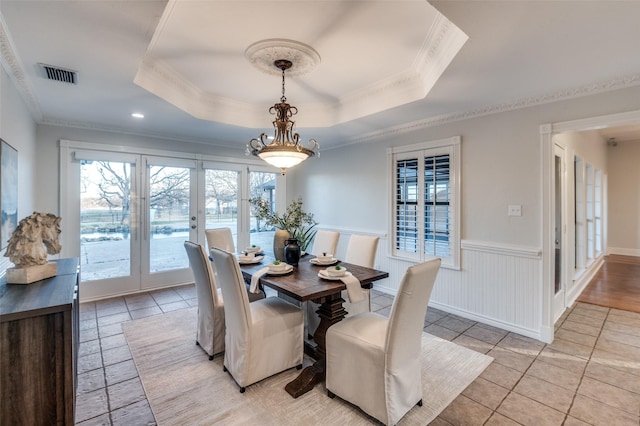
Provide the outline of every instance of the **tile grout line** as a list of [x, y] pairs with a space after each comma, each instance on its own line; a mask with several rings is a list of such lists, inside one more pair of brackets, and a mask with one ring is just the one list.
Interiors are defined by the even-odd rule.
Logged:
[[[601, 334], [610, 312], [610, 309], [607, 309], [607, 314], [601, 326], [597, 337], [595, 341], [586, 363], [585, 368], [581, 376], [575, 392], [572, 398], [571, 404], [569, 405], [567, 413], [565, 417], [565, 423], [573, 407], [581, 385], [586, 375], [586, 371], [588, 367], [591, 360], [592, 356]], [[572, 311], [575, 309], [575, 305]], [[582, 421], [584, 420], [578, 419]]]

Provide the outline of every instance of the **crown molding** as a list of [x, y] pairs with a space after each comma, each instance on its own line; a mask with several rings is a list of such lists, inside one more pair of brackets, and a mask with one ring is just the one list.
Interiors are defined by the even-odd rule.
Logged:
[[529, 97], [495, 105], [488, 106], [465, 112], [453, 113], [416, 121], [372, 132], [350, 139], [348, 143], [353, 144], [388, 136], [407, 133], [441, 125], [489, 115], [551, 103], [578, 98], [640, 85], [640, 73], [613, 79], [608, 81], [562, 90], [539, 96]]
[[12, 41], [2, 14], [0, 12], [0, 62], [5, 71], [13, 81], [20, 94], [24, 100], [28, 109], [34, 118], [36, 122], [42, 120], [42, 113], [37, 99], [33, 93], [24, 72], [24, 68], [17, 54]]
[[[186, 137], [183, 135], [143, 131], [133, 131], [130, 129], [121, 127], [76, 121], [52, 119], [45, 119], [38, 121], [38, 124], [72, 128], [95, 131], [114, 133], [142, 137], [160, 139], [164, 140], [185, 142], [204, 145], [211, 147], [216, 147], [228, 149], [234, 149], [232, 145], [237, 145], [237, 141], [225, 140], [219, 140], [204, 138]], [[243, 145], [238, 149], [244, 152], [245, 146]]]
[[[634, 74], [629, 76], [617, 78], [605, 82], [554, 92], [550, 94], [526, 98], [507, 103], [481, 108], [467, 112], [449, 114], [386, 128], [378, 131], [347, 139], [344, 143], [334, 147], [324, 147], [325, 151], [390, 136], [418, 131], [431, 127], [514, 110], [602, 93], [640, 85], [640, 74]], [[135, 132], [128, 129], [80, 122], [46, 119], [37, 121], [39, 124], [127, 134], [136, 136], [157, 138], [165, 140], [179, 140], [187, 142], [230, 149], [237, 141], [216, 141], [204, 138], [186, 138], [180, 135], [170, 135], [165, 133], [141, 132]], [[241, 149], [244, 150], [244, 144]]]

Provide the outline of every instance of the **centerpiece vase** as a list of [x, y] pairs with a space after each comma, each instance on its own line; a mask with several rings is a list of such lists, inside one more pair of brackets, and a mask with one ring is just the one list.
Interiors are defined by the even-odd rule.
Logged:
[[274, 257], [278, 260], [284, 262], [286, 261], [284, 253], [284, 249], [286, 242], [291, 236], [287, 230], [277, 229], [274, 235], [273, 245], [273, 249]]
[[286, 263], [293, 266], [298, 266], [298, 263], [301, 256], [301, 249], [298, 243], [298, 240], [294, 238], [291, 238], [286, 241], [286, 245], [284, 248], [284, 252]]

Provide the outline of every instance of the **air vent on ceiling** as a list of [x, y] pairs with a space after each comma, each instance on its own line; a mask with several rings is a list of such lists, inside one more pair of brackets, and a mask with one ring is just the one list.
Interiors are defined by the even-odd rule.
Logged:
[[75, 71], [53, 66], [39, 63], [39, 65], [43, 71], [43, 74], [46, 79], [65, 83], [76, 84], [78, 83], [78, 73]]

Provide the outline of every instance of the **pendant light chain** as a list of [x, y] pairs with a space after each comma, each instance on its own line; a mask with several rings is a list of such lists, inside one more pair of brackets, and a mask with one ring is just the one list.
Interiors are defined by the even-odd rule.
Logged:
[[282, 93], [281, 102], [286, 102], [285, 89], [285, 70], [286, 69], [282, 68]]

